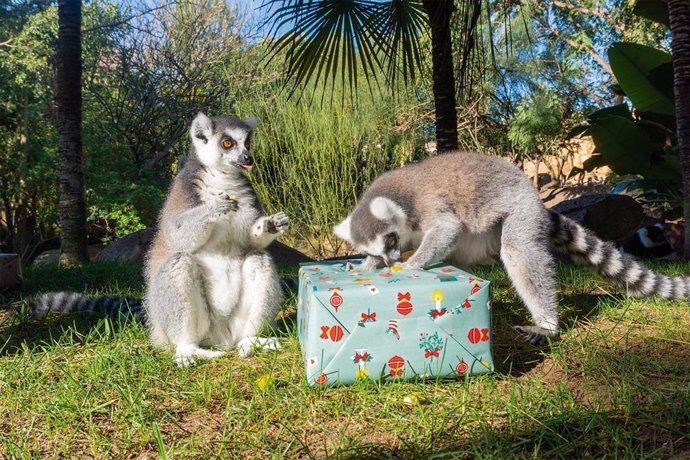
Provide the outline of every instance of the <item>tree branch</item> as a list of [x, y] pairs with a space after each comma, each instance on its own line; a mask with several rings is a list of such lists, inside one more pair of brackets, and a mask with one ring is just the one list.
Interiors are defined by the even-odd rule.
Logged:
[[120, 20], [108, 23], [103, 24], [99, 24], [89, 28], [83, 30], [82, 33], [87, 33], [95, 31], [101, 29], [110, 28], [114, 28], [126, 24], [132, 20], [138, 17], [144, 16], [158, 10], [163, 9], [169, 6], [176, 4], [177, 0], [172, 1], [137, 13], [129, 16]]
[[[540, 18], [537, 18], [537, 22], [543, 27], [570, 46], [578, 50], [584, 49], [580, 44]], [[590, 56], [601, 66], [604, 71], [613, 77], [613, 73], [610, 65], [603, 56], [602, 56], [593, 49], [589, 47], [584, 48]]]

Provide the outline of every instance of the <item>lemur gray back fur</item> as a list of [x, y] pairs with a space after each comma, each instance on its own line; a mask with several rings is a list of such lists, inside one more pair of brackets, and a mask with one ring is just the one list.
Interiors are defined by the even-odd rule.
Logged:
[[464, 268], [500, 257], [516, 289], [532, 314], [538, 327], [525, 327], [530, 341], [540, 341], [543, 335], [554, 335], [557, 331], [555, 272], [552, 248], [569, 253], [574, 260], [589, 266], [639, 295], [657, 294], [667, 298], [690, 296], [690, 283], [687, 277], [670, 278], [650, 271], [629, 255], [621, 254], [612, 243], [602, 241], [591, 232], [575, 222], [545, 208], [529, 179], [514, 165], [500, 158], [473, 153], [459, 152], [440, 155], [385, 173], [372, 183], [350, 215], [333, 230], [367, 256], [366, 269], [400, 262], [401, 249], [417, 248], [412, 257], [402, 265], [407, 268], [419, 268], [431, 262], [446, 259]]

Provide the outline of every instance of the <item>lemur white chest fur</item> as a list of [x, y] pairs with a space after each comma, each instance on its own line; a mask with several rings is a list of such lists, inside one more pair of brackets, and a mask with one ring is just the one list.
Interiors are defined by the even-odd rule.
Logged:
[[390, 266], [401, 262], [402, 251], [414, 248], [415, 252], [401, 267], [416, 270], [443, 258], [467, 270], [477, 263], [491, 262], [499, 255], [518, 293], [530, 311], [536, 324], [522, 329], [529, 332], [528, 339], [534, 342], [541, 340], [544, 335], [554, 335], [558, 329], [553, 249], [568, 253], [574, 261], [588, 265], [614, 281], [624, 285], [628, 291], [644, 296], [654, 294], [667, 298], [687, 297], [690, 292], [690, 280], [686, 278], [671, 278], [652, 272], [627, 254], [620, 254], [612, 243], [600, 240], [591, 232], [573, 221], [545, 208], [529, 179], [515, 166], [500, 158], [468, 152], [445, 153], [386, 173], [373, 182], [351, 214], [334, 228], [335, 234], [346, 240], [367, 257], [363, 270]]

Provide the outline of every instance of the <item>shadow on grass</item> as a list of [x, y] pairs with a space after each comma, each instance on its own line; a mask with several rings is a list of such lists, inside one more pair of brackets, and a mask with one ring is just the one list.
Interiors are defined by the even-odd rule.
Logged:
[[81, 292], [93, 296], [109, 295], [141, 298], [143, 291], [142, 264], [110, 262], [99, 262], [72, 268], [61, 268], [54, 265], [27, 267], [24, 273], [24, 284], [22, 290], [0, 294], [0, 355], [14, 354], [25, 350], [46, 349], [62, 344], [83, 343], [95, 335], [100, 337], [120, 332], [128, 324], [117, 321], [113, 322], [99, 314], [49, 315], [46, 319], [32, 318], [26, 313], [31, 297], [40, 293], [55, 291]]
[[[567, 366], [559, 379], [535, 388], [529, 381], [521, 382], [531, 388], [532, 393], [511, 392], [513, 381], [495, 389], [505, 403], [495, 412], [487, 413], [486, 418], [465, 420], [454, 411], [444, 411], [428, 433], [400, 430], [395, 447], [391, 447], [390, 440], [379, 442], [359, 442], [354, 440], [342, 449], [331, 454], [331, 458], [606, 458], [690, 458], [690, 387], [688, 379], [690, 364], [685, 358], [690, 347], [640, 336], [630, 338], [623, 350], [620, 343], [603, 342], [597, 345], [595, 366], [583, 369], [576, 361]], [[469, 397], [466, 404], [473, 408], [486, 403]], [[434, 406], [428, 406], [429, 417], [434, 417]]]

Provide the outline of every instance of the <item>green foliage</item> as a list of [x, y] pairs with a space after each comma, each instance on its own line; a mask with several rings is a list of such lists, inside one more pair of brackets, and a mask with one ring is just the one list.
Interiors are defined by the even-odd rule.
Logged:
[[680, 214], [682, 180], [675, 135], [673, 76], [670, 54], [652, 47], [631, 43], [613, 43], [608, 52], [611, 66], [620, 86], [635, 108], [634, 114], [624, 104], [599, 110], [589, 115], [586, 124], [574, 130], [573, 135], [583, 134], [592, 136], [596, 148], [593, 156], [583, 163], [586, 171], [601, 166], [609, 166], [617, 175], [633, 177], [625, 180], [619, 189], [630, 192], [641, 200], [656, 203], [665, 203], [668, 217], [676, 217]]
[[562, 105], [558, 97], [553, 92], [541, 91], [533, 97], [523, 100], [511, 121], [508, 137], [513, 144], [526, 156], [541, 156], [546, 153], [550, 153], [551, 149], [558, 140], [558, 136], [562, 131]]
[[257, 163], [252, 173], [252, 179], [261, 200], [270, 212], [281, 210], [287, 212], [291, 219], [291, 227], [285, 240], [318, 257], [327, 257], [337, 253], [342, 244], [332, 234], [332, 226], [341, 220], [354, 205], [361, 192], [375, 177], [385, 171], [425, 156], [422, 146], [425, 140], [414, 123], [404, 126], [395, 126], [401, 121], [398, 114], [405, 112], [406, 104], [379, 97], [378, 102], [365, 98], [341, 105], [319, 107], [307, 102], [310, 97], [321, 97], [318, 93], [310, 95], [298, 102], [288, 101], [287, 96], [268, 88], [266, 92], [258, 91], [250, 98], [236, 105], [237, 114], [257, 116], [261, 121], [252, 145]]
[[608, 51], [609, 60], [613, 71], [619, 84], [636, 109], [643, 112], [653, 112], [666, 115], [674, 115], [673, 75], [671, 65], [671, 55], [655, 48], [634, 43], [621, 42], [612, 44]]

